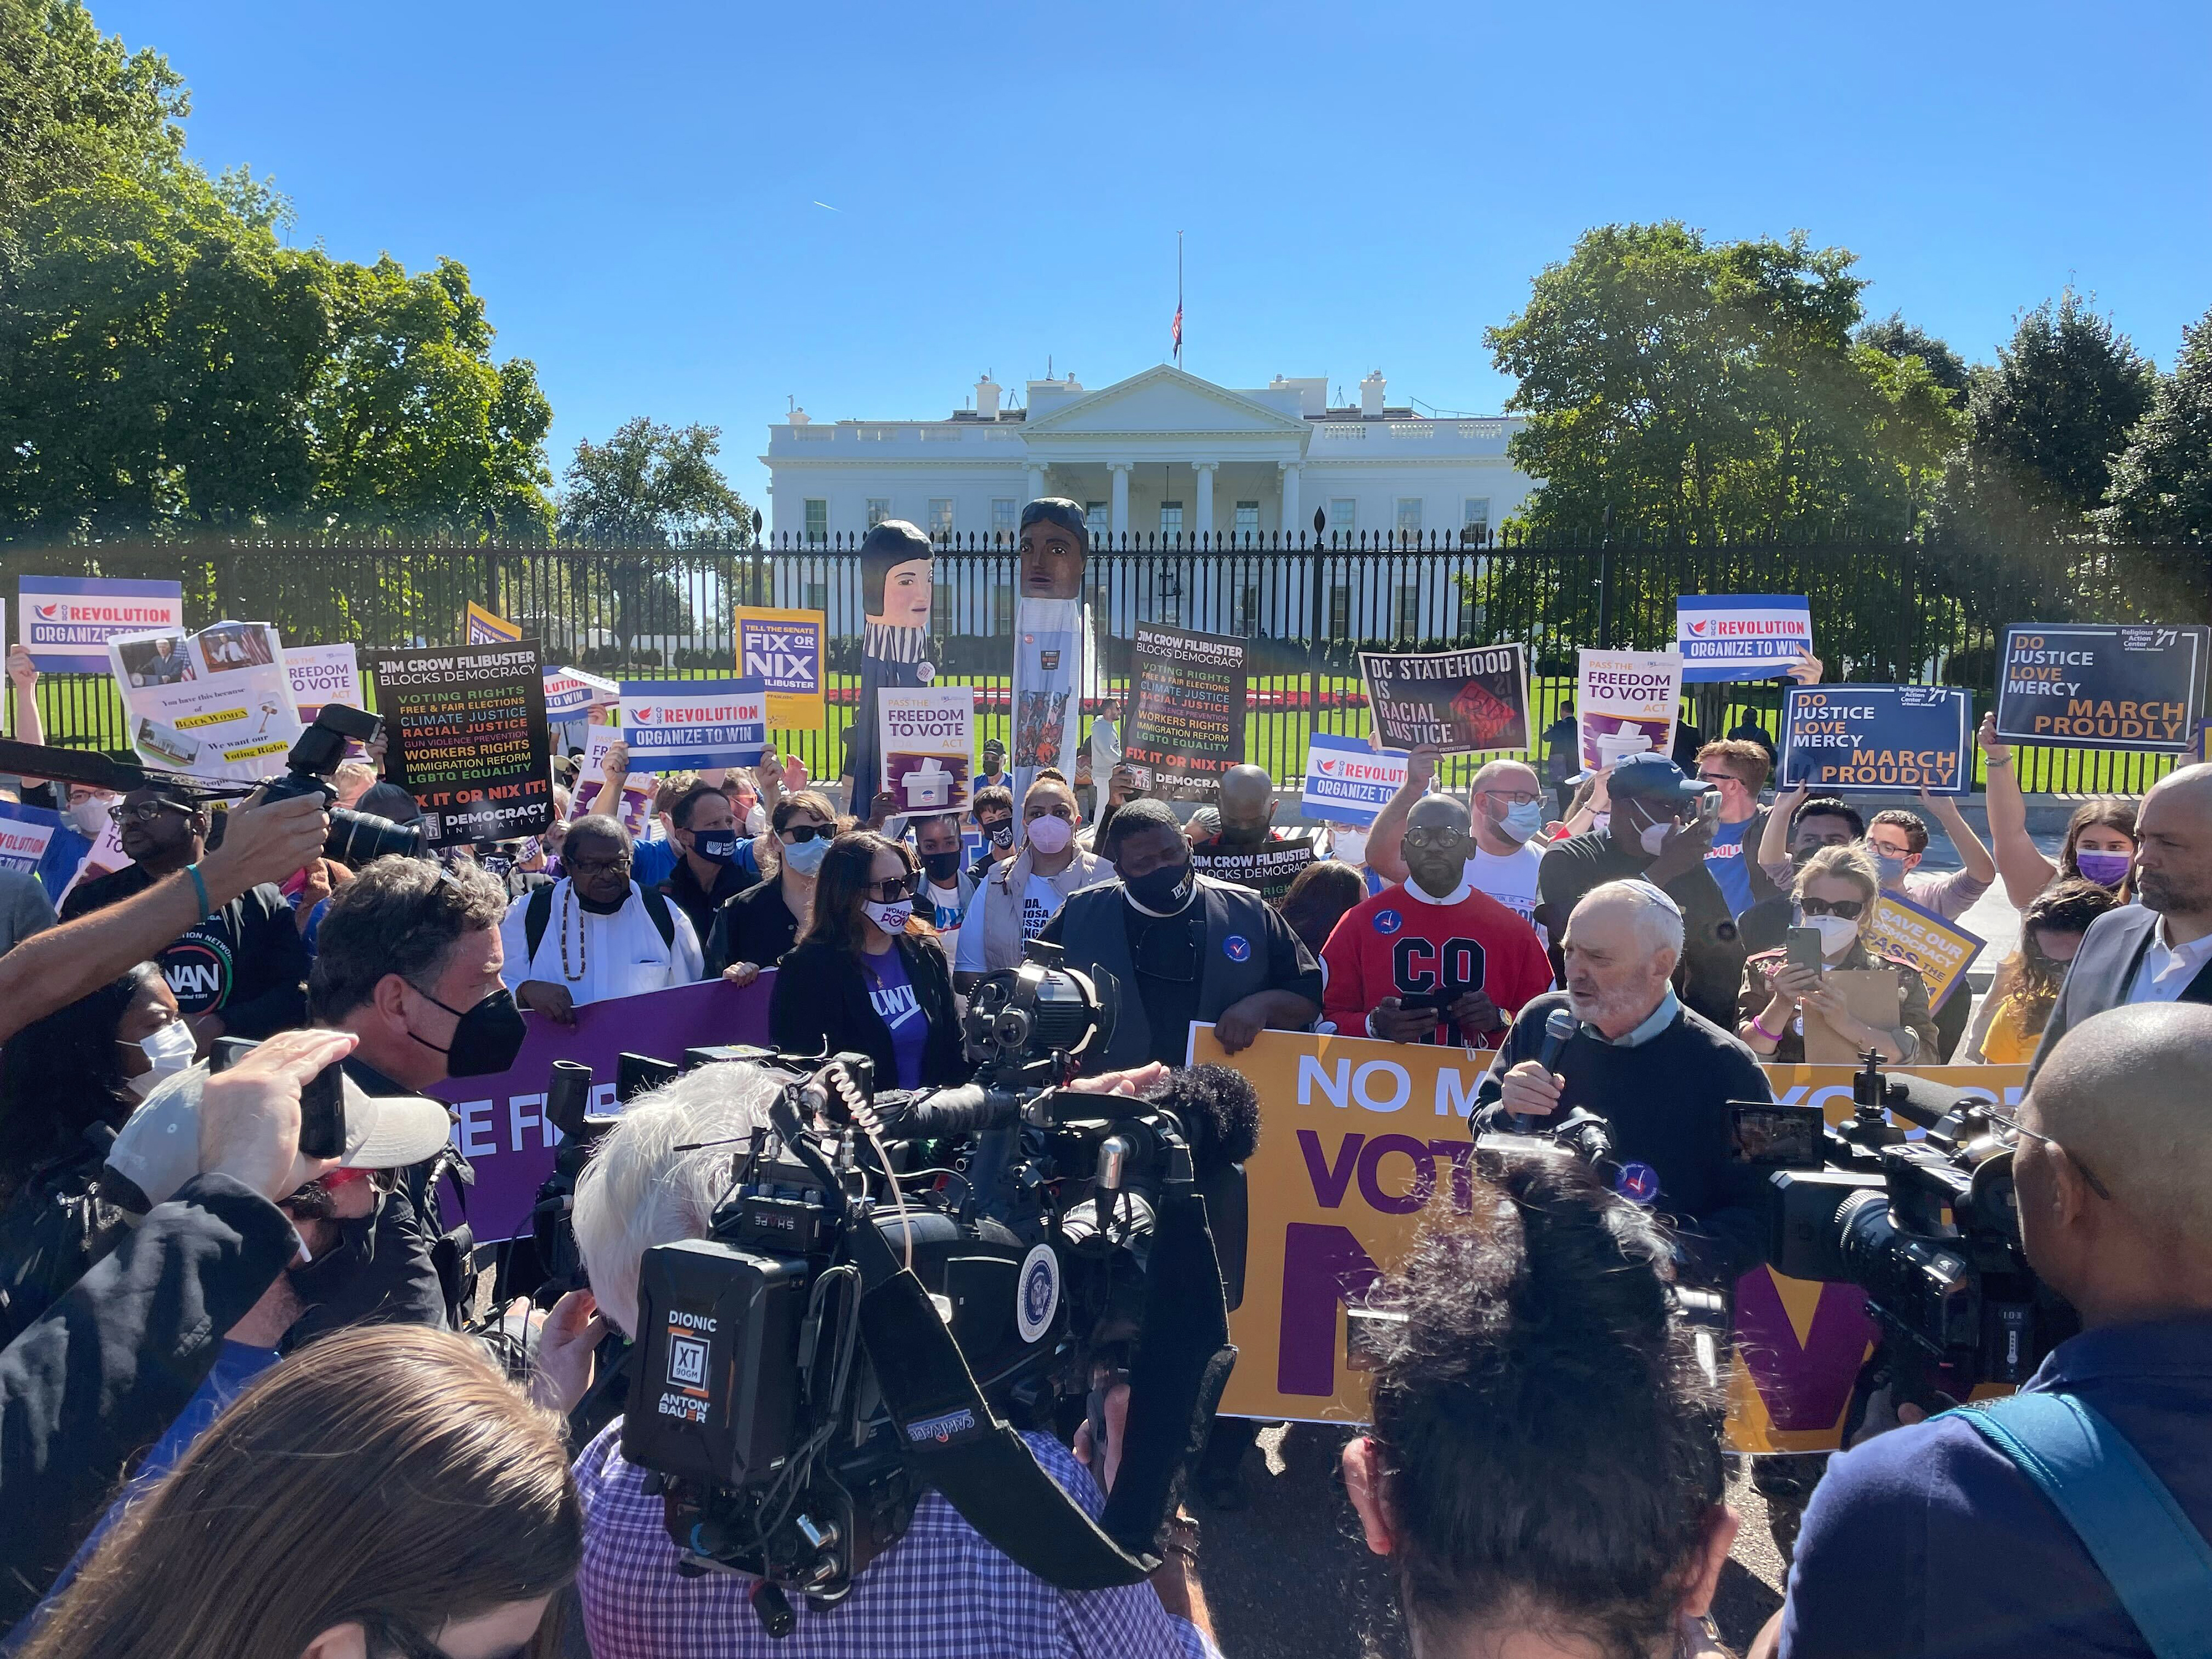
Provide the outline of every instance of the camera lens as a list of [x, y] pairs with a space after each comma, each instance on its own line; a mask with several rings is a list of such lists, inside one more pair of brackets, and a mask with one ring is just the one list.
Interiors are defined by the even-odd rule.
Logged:
[[356, 870], [377, 858], [392, 855], [415, 856], [421, 853], [423, 835], [419, 825], [400, 824], [381, 817], [334, 806], [329, 811], [331, 828], [325, 848], [325, 856]]

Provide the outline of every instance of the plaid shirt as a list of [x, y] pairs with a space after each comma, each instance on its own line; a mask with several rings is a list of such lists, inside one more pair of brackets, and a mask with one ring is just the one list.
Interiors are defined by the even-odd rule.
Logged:
[[[642, 1492], [643, 1472], [621, 1457], [619, 1419], [587, 1446], [574, 1466], [586, 1516], [584, 1554], [577, 1583], [594, 1659], [1220, 1659], [1217, 1650], [1188, 1623], [1168, 1614], [1149, 1583], [1085, 1593], [1060, 1590], [1030, 1574], [989, 1544], [935, 1491], [922, 1495], [907, 1533], [865, 1569], [846, 1601], [817, 1613], [793, 1595], [797, 1628], [783, 1640], [770, 1638], [748, 1602], [752, 1578], [719, 1571], [692, 1578], [678, 1574], [678, 1553], [665, 1530], [662, 1499]], [[1025, 1435], [1042, 1467], [1096, 1518], [1103, 1498], [1087, 1470], [1050, 1436]]]

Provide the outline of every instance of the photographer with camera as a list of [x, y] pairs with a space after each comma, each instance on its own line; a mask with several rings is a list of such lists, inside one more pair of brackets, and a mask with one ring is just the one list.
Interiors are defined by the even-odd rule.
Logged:
[[1778, 1635], [1781, 1656], [1996, 1657], [2202, 1653], [2206, 1608], [2212, 1606], [2212, 1464], [2205, 1428], [2212, 1415], [2212, 1142], [2203, 1128], [2205, 1079], [2212, 1073], [2212, 1008], [2158, 1004], [2097, 1013], [2057, 1041], [1998, 1145], [2011, 1146], [2020, 1242], [2035, 1275], [2079, 1313], [2082, 1331], [2053, 1348], [2019, 1395], [1884, 1432], [1832, 1459], [1805, 1516], [1784, 1610], [1761, 1642]]
[[1477, 1154], [1474, 1212], [1433, 1219], [1409, 1261], [1368, 1295], [1358, 1340], [1373, 1363], [1373, 1426], [1344, 1448], [1344, 1482], [1369, 1550], [1386, 1559], [1416, 1655], [1710, 1656], [1720, 1653], [1707, 1615], [1738, 1524], [1724, 1503], [1723, 1402], [1669, 1300], [1669, 1241], [1649, 1215], [1601, 1188], [1580, 1161], [1556, 1151]]
[[[685, 1576], [656, 1481], [623, 1455], [619, 1419], [592, 1441], [574, 1463], [585, 1510], [585, 1548], [577, 1586], [595, 1659], [734, 1659], [735, 1655], [828, 1659], [884, 1652], [908, 1659], [1004, 1653], [1062, 1659], [1197, 1659], [1215, 1653], [1208, 1637], [1167, 1611], [1152, 1583], [1078, 1593], [1055, 1589], [1000, 1553], [935, 1490], [923, 1492], [906, 1531], [860, 1570], [844, 1601], [820, 1611], [793, 1597], [790, 1634], [772, 1638], [756, 1613], [759, 1581], [730, 1571]], [[731, 1188], [731, 1143], [765, 1127], [785, 1079], [740, 1061], [705, 1066], [629, 1103], [596, 1148], [575, 1188], [574, 1231], [603, 1316], [640, 1339], [640, 1265], [653, 1247], [708, 1237], [714, 1212]], [[1046, 1434], [1023, 1436], [1046, 1471], [1096, 1516], [1099, 1491], [1067, 1449]], [[1184, 1557], [1163, 1565], [1171, 1595], [1182, 1589]], [[1110, 1443], [1102, 1468], [1112, 1468], [1116, 1450]]]
[[1581, 1107], [1608, 1121], [1618, 1170], [1615, 1189], [1672, 1219], [1685, 1260], [1700, 1284], [1728, 1283], [1761, 1258], [1765, 1229], [1758, 1173], [1733, 1163], [1731, 1102], [1766, 1103], [1773, 1098], [1765, 1075], [1744, 1043], [1678, 1000], [1671, 981], [1683, 946], [1684, 919], [1671, 896], [1646, 881], [1619, 881], [1595, 887], [1576, 906], [1565, 930], [1565, 989], [1534, 999], [1522, 1011], [1477, 1092], [1474, 1126], [1480, 1130], [1537, 1127], [1553, 1115]]
[[[219, 904], [155, 954], [204, 1055], [220, 1036], [261, 1038], [303, 1022], [309, 960], [292, 911], [275, 883], [264, 883]], [[62, 905], [62, 920], [71, 921], [140, 894], [162, 878], [200, 864], [210, 828], [207, 811], [188, 787], [179, 782], [151, 781], [128, 793], [110, 813], [120, 827], [121, 847], [134, 864], [76, 886]]]

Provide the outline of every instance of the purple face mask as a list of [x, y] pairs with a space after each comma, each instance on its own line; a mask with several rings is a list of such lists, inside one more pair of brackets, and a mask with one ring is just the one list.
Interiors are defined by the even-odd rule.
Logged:
[[2125, 879], [2133, 861], [2130, 854], [2114, 852], [2077, 849], [2075, 855], [2076, 867], [2082, 877], [2106, 887], [2116, 890]]

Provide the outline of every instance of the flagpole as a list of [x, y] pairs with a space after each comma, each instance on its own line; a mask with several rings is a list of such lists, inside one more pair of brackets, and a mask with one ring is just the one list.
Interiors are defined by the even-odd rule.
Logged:
[[1183, 309], [1183, 231], [1178, 230], [1178, 285], [1177, 305], [1177, 336], [1175, 344], [1176, 364], [1180, 368], [1182, 352], [1181, 325]]

